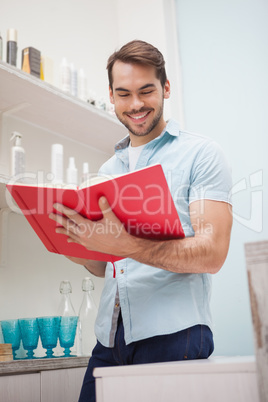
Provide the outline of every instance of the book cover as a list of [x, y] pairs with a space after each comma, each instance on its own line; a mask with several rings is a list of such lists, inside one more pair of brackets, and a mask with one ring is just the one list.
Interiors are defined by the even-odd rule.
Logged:
[[47, 249], [51, 252], [69, 256], [97, 260], [114, 262], [122, 258], [116, 256], [88, 250], [81, 245], [67, 242], [67, 236], [54, 232], [57, 224], [47, 216], [54, 211], [53, 204], [58, 203], [65, 205], [90, 220], [96, 221], [102, 218], [102, 213], [97, 202], [101, 196], [105, 196], [118, 219], [122, 222], [129, 233], [140, 238], [157, 239], [168, 239], [185, 237], [161, 164], [158, 164], [118, 176], [107, 178], [101, 178], [101, 182], [96, 181], [76, 188], [70, 188], [66, 186], [41, 186], [22, 184], [7, 184], [7, 188], [28, 221]]

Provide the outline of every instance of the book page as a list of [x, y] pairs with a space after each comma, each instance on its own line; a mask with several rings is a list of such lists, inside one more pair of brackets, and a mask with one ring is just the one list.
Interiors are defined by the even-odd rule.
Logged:
[[93, 185], [95, 185], [106, 181], [111, 180], [121, 175], [101, 175], [99, 176], [95, 176], [90, 178], [82, 183], [79, 187], [79, 189], [81, 189], [89, 187]]

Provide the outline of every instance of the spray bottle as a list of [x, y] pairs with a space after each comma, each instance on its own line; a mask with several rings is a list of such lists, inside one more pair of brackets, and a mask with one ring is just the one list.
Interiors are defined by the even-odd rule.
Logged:
[[74, 157], [70, 157], [69, 160], [69, 164], [67, 170], [67, 184], [77, 185], [77, 169], [75, 165], [75, 159]]
[[21, 144], [22, 135], [15, 131], [12, 134], [10, 141], [13, 141], [15, 138], [14, 144], [11, 149], [11, 176], [14, 176], [25, 173], [25, 151]]

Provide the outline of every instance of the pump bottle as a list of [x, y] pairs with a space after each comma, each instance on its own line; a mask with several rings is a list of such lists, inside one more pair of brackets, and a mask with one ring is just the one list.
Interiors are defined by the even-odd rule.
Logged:
[[25, 151], [21, 144], [22, 135], [19, 133], [14, 131], [12, 134], [10, 141], [11, 141], [15, 140], [14, 144], [11, 149], [11, 176], [14, 176], [25, 173]]

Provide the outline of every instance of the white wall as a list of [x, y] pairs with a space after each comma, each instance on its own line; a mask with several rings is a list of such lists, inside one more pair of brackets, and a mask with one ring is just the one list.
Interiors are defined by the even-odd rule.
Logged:
[[268, 64], [268, 2], [261, 0], [202, 0], [176, 0], [177, 10], [178, 32], [182, 69], [183, 93], [185, 116], [185, 125], [187, 129], [199, 132], [217, 140], [223, 147], [232, 167], [233, 181], [233, 194], [234, 223], [229, 255], [223, 268], [214, 278], [214, 289], [212, 303], [215, 326], [215, 355], [244, 355], [254, 353], [252, 328], [244, 249], [244, 243], [268, 239], [267, 214], [268, 196], [267, 192], [268, 178], [267, 154], [268, 144], [267, 134], [268, 130], [267, 112], [268, 108], [268, 82], [267, 78]]

